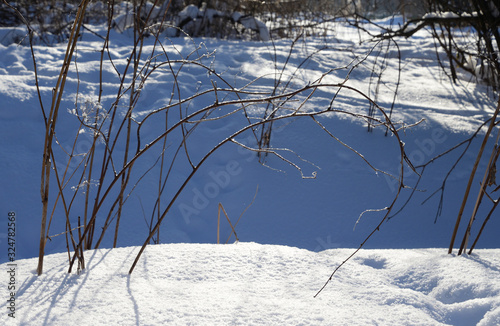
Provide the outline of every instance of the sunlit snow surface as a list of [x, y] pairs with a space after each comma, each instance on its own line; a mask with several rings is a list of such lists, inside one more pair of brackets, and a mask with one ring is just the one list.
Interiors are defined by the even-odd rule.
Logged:
[[[458, 257], [446, 254], [442, 249], [386, 250], [363, 250], [341, 270], [318, 297], [314, 296], [333, 269], [352, 252], [348, 249], [333, 249], [317, 253], [292, 247], [241, 243], [226, 245], [190, 244], [150, 245], [132, 275], [127, 273], [138, 248], [101, 249], [87, 253], [88, 268], [79, 275], [67, 274], [67, 254], [47, 255], [44, 275], [37, 277], [35, 272], [37, 259], [18, 261], [18, 273], [17, 321], [22, 325], [281, 325], [499, 325], [500, 318], [499, 250], [479, 250], [475, 255]], [[0, 322], [5, 325], [9, 320], [3, 307]]]
[[[498, 248], [500, 222], [494, 215], [477, 246], [480, 250], [470, 257], [456, 257], [445, 254], [479, 141], [472, 142], [471, 149], [449, 177], [445, 188], [443, 213], [435, 222], [440, 193], [421, 205], [439, 186], [460, 153], [456, 152], [428, 166], [416, 192], [402, 211], [382, 226], [359, 253], [341, 269], [318, 298], [312, 299], [336, 266], [351, 254], [359, 245], [381, 220], [382, 213], [365, 213], [356, 225], [360, 214], [367, 209], [380, 209], [389, 205], [395, 194], [396, 181], [372, 170], [359, 156], [340, 145], [308, 118], [276, 124], [271, 145], [290, 148], [306, 161], [299, 161], [306, 177], [316, 172], [316, 179], [301, 179], [299, 172], [278, 158], [269, 156], [266, 167], [259, 164], [255, 154], [229, 145], [222, 148], [197, 172], [165, 219], [160, 241], [173, 244], [148, 247], [131, 277], [126, 274], [148, 231], [142, 204], [148, 208], [155, 199], [156, 180], [145, 178], [127, 203], [118, 238], [119, 249], [87, 252], [87, 269], [79, 275], [67, 273], [65, 236], [53, 237], [46, 249], [45, 267], [42, 277], [35, 277], [36, 259], [18, 260], [17, 321], [24, 325], [127, 325], [197, 324], [249, 325], [365, 325], [369, 324], [390, 325], [500, 325], [499, 291], [499, 251], [487, 248]], [[398, 40], [399, 52], [393, 45], [386, 55], [386, 44], [372, 51], [388, 58], [376, 100], [387, 112], [391, 106], [400, 67], [401, 81], [392, 116], [395, 121], [410, 124], [426, 119], [418, 126], [399, 132], [409, 157], [416, 167], [467, 138], [494, 111], [496, 99], [491, 90], [461, 72], [459, 82], [453, 85], [435, 61], [435, 46], [428, 32], [422, 29], [414, 38]], [[36, 91], [29, 46], [0, 45], [0, 134], [2, 153], [0, 157], [1, 206], [5, 216], [9, 210], [17, 213], [16, 259], [37, 257], [41, 211], [40, 182], [44, 125]], [[185, 56], [195, 50], [216, 55], [203, 60], [237, 88], [254, 81], [251, 89], [269, 92], [290, 51], [291, 40], [279, 40], [272, 43], [177, 38], [163, 41], [170, 56]], [[292, 89], [315, 81], [327, 71], [361, 61], [375, 44], [358, 42], [358, 31], [338, 25], [335, 34], [325, 38], [312, 38], [294, 47], [284, 75], [293, 76]], [[70, 150], [77, 132], [82, 137], [76, 148], [80, 153], [88, 150], [87, 130], [75, 130], [76, 118], [72, 113], [77, 93], [94, 101], [99, 89], [98, 70], [102, 40], [85, 32], [76, 54], [78, 77], [73, 66], [69, 75], [56, 132], [61, 150]], [[385, 137], [382, 127], [369, 134], [364, 121], [357, 121], [343, 114], [320, 118], [323, 125], [377, 167], [397, 176], [398, 150], [394, 137]], [[65, 45], [57, 44], [50, 46], [35, 45], [41, 91], [46, 111], [50, 108], [50, 99], [64, 55]], [[168, 102], [173, 83], [169, 72], [150, 75], [133, 115], [138, 119]], [[202, 124], [193, 135], [190, 149], [196, 159], [242, 125], [241, 118]], [[240, 244], [216, 247], [217, 209], [220, 202], [233, 222], [245, 211], [236, 229]], [[182, 71], [177, 80], [184, 97], [213, 86], [206, 71], [192, 67]], [[347, 83], [373, 97], [377, 81], [370, 78], [375, 60], [372, 55], [352, 72]], [[110, 52], [116, 66], [122, 69], [131, 50], [129, 34], [112, 33]], [[336, 108], [367, 115], [369, 104], [355, 93], [342, 91], [335, 100]], [[117, 93], [118, 78], [111, 65], [104, 65], [103, 108], [109, 107]], [[336, 89], [320, 89], [303, 109], [312, 110], [328, 105]], [[230, 181], [217, 188], [217, 195], [200, 202], [198, 197], [209, 184], [217, 184], [214, 176], [230, 171]], [[172, 188], [181, 182], [190, 169], [186, 163], [173, 169]], [[337, 70], [324, 78], [323, 83], [343, 82], [350, 68]], [[7, 262], [7, 225], [0, 226], [0, 244], [4, 247], [0, 262]], [[55, 215], [49, 236], [65, 231], [65, 218]], [[154, 121], [145, 128], [144, 138], [152, 140], [161, 124]], [[405, 188], [394, 211], [399, 211], [412, 191]], [[418, 178], [405, 167], [406, 184], [413, 187]], [[224, 241], [231, 231], [223, 216], [221, 232]], [[111, 248], [113, 238], [110, 231], [100, 248]], [[191, 108], [209, 105], [201, 98], [191, 102]], [[0, 324], [9, 319], [2, 303]], [[197, 211], [186, 216], [181, 207], [192, 207]], [[301, 64], [306, 57], [327, 45], [305, 64]], [[255, 106], [248, 111], [258, 115], [264, 108]], [[134, 167], [139, 171], [148, 169], [150, 162]], [[7, 278], [7, 265], [2, 264], [1, 276]], [[77, 205], [71, 220], [76, 226]], [[476, 197], [478, 180], [470, 193]], [[254, 203], [246, 210], [258, 188]], [[4, 41], [9, 31], [1, 29]], [[246, 133], [238, 140], [249, 141]], [[153, 46], [151, 38], [144, 51]], [[480, 165], [481, 177], [485, 162]]]

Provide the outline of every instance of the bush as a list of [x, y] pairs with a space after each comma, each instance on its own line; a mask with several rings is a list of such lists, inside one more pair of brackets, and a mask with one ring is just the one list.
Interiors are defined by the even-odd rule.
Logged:
[[[36, 52], [32, 47], [34, 74], [45, 130], [41, 179], [42, 215], [38, 274], [42, 274], [44, 257], [51, 224], [64, 225], [71, 271], [76, 262], [79, 270], [85, 268], [84, 250], [100, 247], [103, 239], [111, 237], [114, 246], [118, 246], [118, 237], [122, 218], [127, 212], [127, 202], [142, 185], [143, 178], [153, 182], [143, 186], [155, 185], [153, 198], [144, 198], [145, 210], [151, 216], [129, 217], [146, 221], [148, 228], [143, 244], [131, 267], [131, 273], [147, 244], [159, 242], [159, 231], [163, 221], [186, 186], [208, 159], [224, 145], [232, 144], [261, 156], [273, 155], [298, 171], [302, 178], [314, 178], [316, 174], [304, 175], [301, 167], [306, 161], [287, 148], [273, 148], [270, 143], [271, 127], [274, 122], [304, 118], [310, 121], [333, 140], [345, 145], [316, 118], [322, 115], [344, 114], [387, 127], [401, 153], [400, 162], [402, 167], [405, 160], [404, 148], [398, 134], [398, 129], [381, 107], [367, 95], [346, 83], [350, 73], [359, 65], [358, 61], [345, 69], [348, 73], [344, 80], [337, 82], [323, 82], [339, 67], [328, 67], [321, 77], [308, 83], [298, 78], [303, 65], [321, 50], [310, 52], [288, 76], [284, 70], [300, 45], [301, 38], [294, 39], [285, 58], [275, 58], [275, 80], [260, 86], [261, 76], [249, 81], [245, 86], [230, 84], [238, 78], [216, 71], [213, 64], [214, 54], [192, 40], [179, 49], [165, 42], [163, 20], [157, 23], [159, 15], [151, 15], [158, 8], [146, 3], [130, 7], [130, 3], [122, 2], [106, 7], [107, 26], [101, 48], [96, 51], [94, 44], [90, 51], [96, 58], [94, 68], [80, 75], [78, 71], [77, 45], [81, 42], [81, 31], [87, 19], [85, 12], [100, 4], [84, 0], [81, 6], [66, 4], [68, 27], [64, 59], [54, 87], [39, 87]], [[344, 90], [358, 95], [360, 99], [380, 112], [379, 118], [335, 108], [334, 103]], [[73, 147], [63, 148], [55, 134], [60, 130], [60, 119], [67, 94], [75, 94], [75, 108], [71, 110], [72, 119], [63, 132]], [[166, 80], [161, 102], [154, 102], [154, 108], [141, 108], [140, 100], [153, 85], [147, 81], [157, 76]], [[127, 50], [119, 54], [110, 50], [118, 18], [117, 13], [122, 15], [123, 28], [134, 28], [128, 36], [121, 38], [120, 42], [130, 42]], [[208, 147], [199, 147], [197, 141], [205, 145], [214, 134], [204, 135], [197, 126], [216, 121], [227, 127], [221, 139], [212, 139]], [[97, 93], [93, 98], [80, 97], [80, 78], [88, 78]], [[399, 187], [392, 201], [383, 209], [386, 213], [381, 223], [387, 218], [403, 187], [403, 167], [397, 178]], [[179, 83], [187, 69], [190, 76], [196, 75], [201, 84], [191, 88]], [[325, 104], [312, 109], [306, 104], [317, 96]], [[174, 165], [181, 165], [185, 172], [172, 176], [171, 172]], [[375, 171], [385, 173], [374, 167], [359, 153], [347, 146]], [[87, 137], [84, 151], [77, 148], [78, 140]], [[28, 28], [31, 42], [35, 30]], [[242, 143], [243, 135], [253, 142]], [[130, 10], [137, 13], [129, 20]], [[53, 24], [50, 20], [38, 23]]]

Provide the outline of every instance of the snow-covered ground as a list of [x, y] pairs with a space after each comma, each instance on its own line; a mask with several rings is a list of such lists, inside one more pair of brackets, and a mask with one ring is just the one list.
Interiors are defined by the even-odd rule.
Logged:
[[[469, 257], [449, 256], [441, 249], [387, 250], [363, 250], [334, 278], [328, 288], [317, 297], [313, 298], [333, 268], [350, 254], [350, 249], [330, 249], [318, 253], [292, 247], [251, 243], [240, 243], [228, 245], [200, 244], [167, 244], [148, 247], [142, 260], [132, 275], [128, 275], [129, 263], [124, 263], [138, 252], [136, 247], [96, 250], [88, 254], [89, 269], [79, 275], [67, 273], [67, 254], [48, 255], [45, 275], [37, 277], [35, 272], [37, 259], [19, 261], [19, 281], [17, 321], [22, 325], [299, 325], [499, 325], [500, 318], [499, 250], [481, 250]], [[8, 320], [4, 307], [0, 319], [4, 326]]]
[[[17, 212], [16, 248], [17, 272], [16, 320], [25, 325], [118, 324], [127, 325], [196, 324], [427, 325], [500, 325], [499, 269], [500, 251], [486, 248], [498, 248], [500, 222], [494, 215], [477, 246], [481, 249], [470, 257], [457, 257], [445, 254], [479, 141], [475, 141], [445, 186], [443, 213], [435, 222], [440, 193], [421, 205], [440, 185], [459, 153], [454, 153], [428, 166], [413, 198], [403, 210], [380, 228], [353, 260], [346, 264], [318, 298], [312, 298], [335, 268], [359, 245], [384, 216], [379, 212], [365, 213], [357, 223], [361, 211], [387, 207], [395, 194], [395, 181], [372, 170], [362, 159], [332, 139], [309, 118], [276, 124], [271, 145], [290, 148], [310, 163], [299, 161], [306, 177], [317, 171], [316, 179], [302, 179], [298, 171], [274, 156], [266, 160], [271, 169], [259, 164], [255, 154], [227, 145], [210, 158], [192, 179], [167, 216], [161, 231], [161, 245], [149, 246], [131, 277], [126, 271], [147, 234], [146, 209], [156, 197], [154, 179], [145, 178], [127, 204], [118, 239], [118, 249], [103, 249], [87, 253], [87, 268], [82, 274], [68, 274], [65, 236], [54, 237], [47, 244], [44, 275], [37, 277], [35, 271], [38, 247], [41, 210], [40, 177], [44, 131], [43, 119], [34, 86], [33, 65], [28, 47], [0, 44], [0, 136], [3, 154], [0, 158], [1, 197], [4, 226], [0, 226], [2, 280], [7, 280], [7, 211]], [[422, 29], [413, 39], [400, 39], [401, 81], [392, 118], [409, 124], [425, 119], [424, 123], [400, 133], [408, 155], [416, 167], [470, 136], [495, 108], [495, 98], [487, 88], [463, 75], [458, 84], [452, 84], [435, 61], [435, 47], [429, 33]], [[290, 52], [291, 41], [281, 40], [274, 43], [178, 38], [164, 41], [170, 57], [186, 55], [195, 49], [216, 55], [203, 60], [239, 88], [257, 78], [254, 88], [268, 91]], [[373, 44], [357, 42], [358, 32], [348, 27], [339, 28], [330, 38], [309, 39], [295, 47], [285, 71], [294, 75], [294, 85], [307, 85], [332, 68], [342, 67], [369, 52]], [[57, 134], [61, 149], [70, 150], [74, 140], [76, 118], [69, 111], [74, 108], [76, 92], [95, 101], [99, 80], [98, 69], [102, 40], [86, 32], [77, 49], [78, 77], [73, 69], [68, 78]], [[397, 175], [398, 150], [393, 137], [385, 137], [381, 127], [367, 134], [365, 123], [343, 116], [321, 117], [321, 123], [380, 169]], [[43, 100], [48, 105], [64, 55], [65, 45], [35, 46]], [[202, 153], [242, 126], [238, 119], [201, 124], [192, 138], [192, 151]], [[152, 74], [134, 111], [139, 117], [165, 104], [171, 93], [168, 74]], [[392, 47], [377, 98], [381, 106], [389, 110], [398, 77], [398, 52]], [[217, 209], [220, 202], [233, 222], [244, 212], [236, 228], [240, 244], [216, 245]], [[176, 79], [185, 95], [212, 85], [205, 70], [189, 67]], [[371, 57], [352, 72], [348, 84], [369, 94], [376, 86], [370, 78], [375, 58]], [[118, 68], [123, 67], [125, 57], [131, 52], [129, 35], [113, 33], [110, 52]], [[341, 109], [367, 114], [369, 104], [351, 93], [341, 92], [335, 102]], [[104, 70], [104, 108], [108, 107], [116, 94], [117, 79], [111, 70]], [[335, 90], [318, 90], [305, 109], [328, 106]], [[65, 218], [55, 215], [49, 236], [65, 231]], [[323, 82], [342, 82], [349, 68], [333, 71]], [[187, 165], [174, 167], [173, 186], [186, 175]], [[12, 321], [5, 308], [8, 293], [5, 285], [0, 322]], [[221, 231], [223, 241], [232, 233], [223, 217]], [[76, 150], [87, 151], [89, 142], [83, 135]], [[412, 191], [405, 189], [395, 210], [402, 206]], [[406, 183], [412, 186], [418, 179], [407, 170]], [[112, 247], [112, 234], [103, 240], [101, 248]], [[326, 45], [304, 65], [299, 66], [305, 57]], [[153, 132], [162, 125], [153, 121], [148, 127]], [[206, 106], [201, 97], [189, 105]], [[230, 175], [226, 183], [216, 177]], [[3, 29], [3, 41], [11, 31]], [[239, 141], [250, 141], [245, 134]]]

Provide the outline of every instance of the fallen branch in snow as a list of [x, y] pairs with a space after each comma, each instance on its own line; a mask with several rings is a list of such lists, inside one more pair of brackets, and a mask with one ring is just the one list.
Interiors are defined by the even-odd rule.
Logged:
[[447, 24], [451, 25], [456, 24], [471, 24], [476, 23], [482, 18], [477, 15], [470, 15], [466, 14], [461, 16], [450, 12], [451, 13], [443, 13], [427, 14], [422, 18], [409, 21], [399, 28], [394, 30], [387, 30], [377, 35], [372, 35], [377, 39], [392, 39], [396, 37], [403, 37], [407, 38], [411, 37], [419, 31], [426, 27], [432, 26], [438, 24]]

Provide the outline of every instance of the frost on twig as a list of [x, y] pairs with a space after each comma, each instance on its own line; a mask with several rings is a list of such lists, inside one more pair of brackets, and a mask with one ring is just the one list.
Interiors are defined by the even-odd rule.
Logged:
[[[250, 151], [259, 153], [263, 152], [274, 155], [280, 159], [287, 163], [299, 171], [302, 179], [315, 179], [317, 175], [317, 171], [313, 171], [310, 176], [306, 176], [303, 172], [301, 167], [295, 163], [286, 158], [278, 152], [283, 151], [292, 153], [296, 156], [302, 161], [314, 166], [318, 169], [322, 169], [311, 162], [304, 159], [299, 155], [293, 151], [287, 148], [263, 148], [259, 149], [250, 147], [239, 142], [234, 139], [230, 139], [230, 141], [239, 146]], [[271, 168], [267, 164], [260, 162], [265, 166]]]

